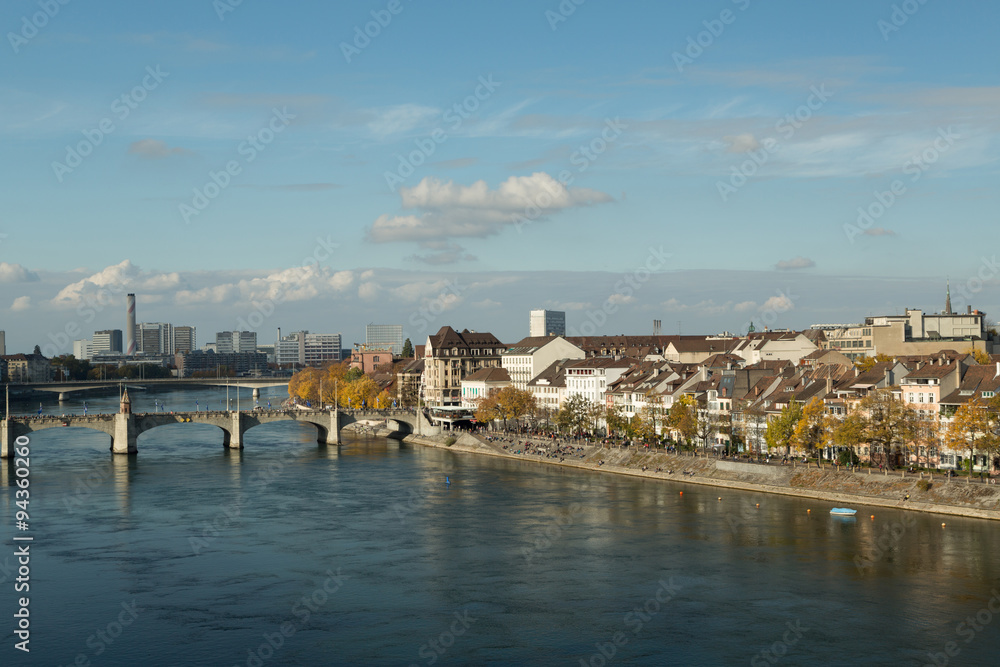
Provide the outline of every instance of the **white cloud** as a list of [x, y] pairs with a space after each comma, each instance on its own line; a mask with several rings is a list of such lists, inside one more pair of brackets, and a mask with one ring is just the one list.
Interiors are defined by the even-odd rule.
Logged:
[[798, 256], [789, 260], [783, 260], [778, 262], [774, 267], [778, 270], [796, 270], [815, 267], [815, 262], [812, 260], [802, 256]]
[[754, 310], [757, 306], [757, 302], [750, 300], [744, 301], [734, 305], [733, 310], [736, 312], [748, 312]]
[[110, 266], [81, 280], [66, 286], [51, 301], [52, 305], [64, 307], [74, 307], [83, 301], [87, 297], [100, 295], [104, 300], [109, 295], [124, 292], [126, 288], [134, 284], [142, 272], [127, 259], [118, 264]]
[[400, 241], [433, 242], [456, 237], [485, 237], [497, 234], [506, 227], [513, 225], [517, 216], [524, 216], [533, 221], [565, 209], [614, 201], [609, 194], [586, 188], [568, 188], [546, 173], [539, 172], [528, 176], [509, 178], [492, 191], [485, 181], [480, 180], [468, 186], [427, 177], [412, 188], [400, 188], [402, 207], [419, 213], [392, 216], [387, 214], [379, 216], [368, 231], [368, 240], [378, 243]]
[[626, 295], [619, 293], [615, 293], [608, 298], [608, 302], [614, 305], [621, 305], [628, 304], [632, 303], [636, 301], [635, 297], [630, 295]]
[[10, 283], [37, 282], [39, 279], [38, 275], [19, 264], [12, 264], [5, 262], [0, 262], [0, 283]]
[[769, 298], [761, 307], [761, 312], [772, 311], [776, 313], [781, 313], [794, 309], [794, 304], [790, 298], [784, 294], [780, 294]]
[[359, 298], [370, 301], [376, 299], [381, 289], [380, 285], [374, 281], [370, 281], [359, 284], [358, 293]]
[[15, 298], [10, 308], [11, 311], [15, 312], [19, 312], [27, 310], [31, 307], [31, 297], [27, 296], [22, 296]]
[[744, 153], [755, 150], [761, 146], [759, 142], [750, 132], [737, 135], [730, 135], [723, 138], [727, 145], [727, 152], [734, 153]]

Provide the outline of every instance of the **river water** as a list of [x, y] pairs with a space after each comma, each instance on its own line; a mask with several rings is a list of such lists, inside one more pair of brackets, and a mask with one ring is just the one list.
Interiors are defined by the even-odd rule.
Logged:
[[[108, 436], [83, 429], [50, 429], [30, 437], [30, 655], [14, 649], [15, 573], [14, 484], [13, 461], [0, 466], [3, 549], [0, 553], [2, 664], [63, 665], [594, 665], [853, 665], [997, 665], [1000, 630], [1000, 533], [994, 523], [859, 507], [858, 519], [831, 518], [827, 503], [571, 470], [413, 446], [382, 439], [347, 440], [341, 447], [318, 446], [311, 426], [281, 422], [250, 430], [243, 452], [226, 452], [218, 428], [192, 424], [169, 425], [141, 435], [136, 457], [113, 457]], [[225, 402], [224, 390], [132, 394], [135, 411], [154, 411], [154, 400], [180, 411]], [[43, 406], [45, 413], [81, 413], [82, 400]], [[89, 411], [114, 411], [118, 397], [89, 398]], [[37, 405], [13, 404], [14, 413], [37, 410]]]

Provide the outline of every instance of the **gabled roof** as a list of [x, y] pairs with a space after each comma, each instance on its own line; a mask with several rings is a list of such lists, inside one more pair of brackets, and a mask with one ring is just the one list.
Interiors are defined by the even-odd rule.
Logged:
[[510, 383], [510, 377], [506, 369], [500, 367], [482, 368], [462, 379], [462, 383], [469, 382], [474, 382], [479, 381], [489, 383]]

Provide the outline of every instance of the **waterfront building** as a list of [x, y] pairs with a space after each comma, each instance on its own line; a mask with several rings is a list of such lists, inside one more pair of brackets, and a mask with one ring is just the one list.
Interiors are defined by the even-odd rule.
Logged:
[[479, 333], [466, 329], [459, 333], [448, 326], [444, 326], [437, 333], [428, 336], [424, 349], [424, 357], [425, 365], [422, 383], [424, 387], [425, 397], [427, 405], [458, 406], [461, 402], [461, 383], [462, 379], [483, 368], [493, 368], [501, 366], [501, 354], [507, 349], [496, 337], [489, 333]]
[[399, 357], [402, 353], [404, 341], [403, 334], [403, 325], [377, 324], [368, 324], [366, 327], [365, 346], [370, 349], [391, 349], [393, 355]]
[[479, 400], [487, 397], [492, 393], [511, 385], [510, 377], [505, 369], [492, 367], [480, 369], [461, 380], [462, 407], [474, 409], [477, 407]]
[[400, 407], [413, 407], [417, 405], [418, 397], [423, 397], [422, 379], [426, 361], [421, 357], [407, 361], [396, 373], [396, 398]]
[[529, 337], [566, 336], [566, 319], [564, 311], [559, 311], [539, 309], [540, 310], [531, 310], [529, 314]]
[[511, 384], [518, 389], [525, 390], [529, 382], [555, 361], [561, 359], [583, 359], [587, 356], [584, 350], [560, 336], [528, 337], [508, 347], [501, 356], [501, 365], [509, 374]]
[[352, 350], [350, 365], [351, 368], [357, 368], [366, 374], [370, 374], [375, 373], [378, 368], [387, 364], [392, 364], [394, 354], [390, 347], [373, 347], [366, 345], [355, 344]]
[[53, 373], [49, 359], [39, 354], [15, 354], [13, 355], [6, 355], [2, 357], [6, 364], [9, 381], [13, 383], [40, 382], [51, 381]]
[[565, 368], [566, 376], [566, 399], [576, 395], [580, 395], [589, 402], [598, 404], [602, 406], [606, 405], [606, 388], [628, 370], [636, 360], [627, 358], [599, 357], [594, 357], [568, 362]]
[[195, 351], [174, 354], [174, 364], [177, 370], [177, 377], [191, 377], [194, 372], [218, 372], [223, 369], [238, 375], [254, 374], [267, 368], [267, 360], [266, 355], [256, 352], [222, 353]]

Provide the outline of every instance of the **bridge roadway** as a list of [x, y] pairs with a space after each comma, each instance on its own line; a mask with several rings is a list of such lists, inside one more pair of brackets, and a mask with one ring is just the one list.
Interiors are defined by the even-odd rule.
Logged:
[[111, 451], [116, 454], [137, 454], [137, 439], [140, 434], [160, 426], [178, 423], [198, 423], [216, 426], [222, 430], [224, 447], [242, 450], [245, 431], [258, 425], [280, 421], [308, 422], [317, 427], [319, 443], [340, 444], [340, 429], [351, 423], [364, 420], [385, 422], [387, 428], [398, 433], [432, 434], [440, 432], [440, 427], [434, 425], [421, 413], [393, 410], [377, 411], [309, 410], [256, 410], [247, 411], [219, 411], [77, 415], [61, 417], [55, 416], [33, 416], [13, 417], [0, 421], [0, 458], [10, 458], [16, 437], [51, 428], [80, 427], [101, 431], [111, 436]]
[[66, 393], [103, 388], [112, 388], [124, 385], [128, 387], [159, 386], [229, 386], [235, 388], [252, 388], [254, 398], [259, 397], [260, 388], [288, 386], [288, 378], [156, 378], [154, 379], [129, 379], [72, 381], [10, 384], [10, 389], [15, 392], [19, 389], [26, 389], [58, 393], [59, 400], [63, 400]]

